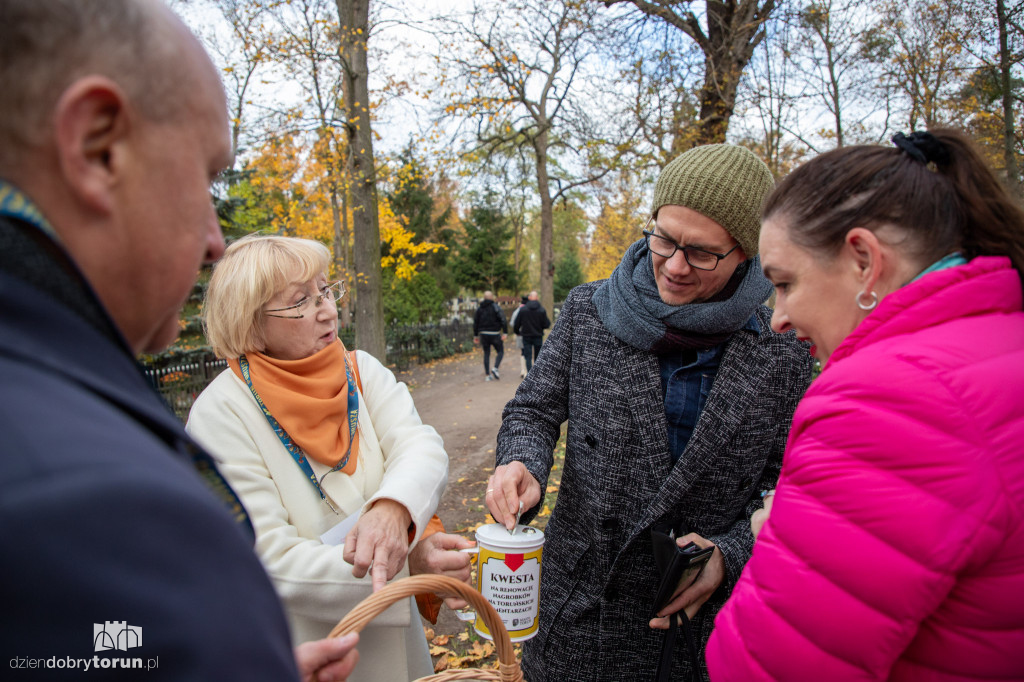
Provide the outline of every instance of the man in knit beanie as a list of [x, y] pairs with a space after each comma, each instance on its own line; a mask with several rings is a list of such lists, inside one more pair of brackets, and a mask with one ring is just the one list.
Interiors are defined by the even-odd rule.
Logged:
[[[746, 148], [724, 144], [692, 148], [667, 164], [657, 180], [650, 218], [609, 279], [577, 286], [567, 298], [536, 364], [506, 407], [497, 440], [496, 465], [485, 496], [495, 520], [511, 527], [521, 506], [526, 524], [540, 511], [563, 422], [568, 422], [560, 491], [546, 533], [537, 636], [525, 643], [523, 673], [532, 682], [569, 679], [647, 680], [707, 678], [702, 654], [716, 613], [729, 594], [752, 550], [749, 516], [762, 506], [759, 491], [775, 487], [792, 413], [810, 380], [812, 358], [795, 336], [772, 333], [766, 300], [772, 292], [757, 259], [760, 206], [775, 184], [767, 166]], [[691, 556], [696, 563], [692, 570], [683, 570]]]

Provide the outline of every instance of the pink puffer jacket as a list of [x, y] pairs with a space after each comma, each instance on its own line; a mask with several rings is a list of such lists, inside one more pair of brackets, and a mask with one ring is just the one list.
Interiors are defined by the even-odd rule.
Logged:
[[849, 680], [1024, 680], [1024, 317], [1020, 279], [1006, 258], [980, 257], [965, 265], [933, 273], [887, 296], [841, 345], [796, 411], [773, 509], [731, 598], [719, 614], [705, 655], [712, 680], [770, 680], [830, 682]]

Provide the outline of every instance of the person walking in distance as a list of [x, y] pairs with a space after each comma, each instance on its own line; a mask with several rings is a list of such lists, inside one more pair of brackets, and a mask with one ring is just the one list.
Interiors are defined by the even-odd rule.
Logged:
[[[525, 357], [523, 354], [523, 343], [521, 335], [516, 334], [515, 345], [519, 355], [520, 365], [520, 378], [525, 378], [527, 370]], [[514, 330], [515, 324], [519, 314], [525, 307], [528, 302], [528, 296], [524, 294], [521, 298], [521, 305], [513, 312], [509, 321]]]
[[526, 371], [529, 372], [541, 349], [544, 330], [550, 327], [550, 321], [545, 310], [540, 303], [537, 291], [531, 291], [528, 296], [527, 303], [517, 316], [514, 325], [514, 332], [521, 337], [523, 344], [523, 356], [525, 360]]
[[[473, 331], [475, 344], [482, 346], [485, 377], [487, 381], [500, 379], [499, 369], [504, 353], [503, 343], [507, 336], [508, 325], [503, 312], [494, 299], [493, 291], [485, 291], [484, 300], [480, 305], [475, 313]], [[493, 370], [490, 367], [490, 350], [493, 345], [496, 353]]]

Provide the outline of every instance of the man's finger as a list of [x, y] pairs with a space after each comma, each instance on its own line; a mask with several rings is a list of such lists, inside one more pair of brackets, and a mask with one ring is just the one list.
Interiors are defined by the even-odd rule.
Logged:
[[446, 550], [457, 550], [469, 548], [475, 546], [475, 542], [459, 535], [444, 533], [438, 533], [433, 536], [439, 548]]
[[503, 480], [505, 478], [497, 473], [490, 478], [486, 495], [488, 503], [488, 507], [492, 515], [498, 523], [505, 525], [505, 521], [508, 511], [508, 506], [505, 497]]
[[656, 629], [667, 630], [669, 627], [669, 616], [663, 617], [657, 617], [650, 620], [649, 625], [652, 629]]
[[664, 606], [658, 613], [659, 616], [667, 617], [668, 615], [676, 613], [689, 605], [689, 596], [686, 594], [687, 590], [683, 590], [674, 596], [669, 603]]
[[518, 488], [518, 482], [509, 477], [505, 477], [500, 490], [495, 492], [500, 492], [503, 498], [503, 525], [510, 529], [514, 527], [516, 521], [515, 516], [519, 509], [520, 504], [520, 500]]
[[357, 633], [351, 633], [342, 637], [326, 639], [303, 643], [294, 648], [294, 653], [301, 680], [341, 680], [350, 675], [359, 656], [355, 647], [359, 638]]
[[347, 654], [342, 660], [328, 665], [319, 670], [315, 679], [319, 682], [344, 682], [353, 672], [359, 660], [359, 651], [356, 648]]

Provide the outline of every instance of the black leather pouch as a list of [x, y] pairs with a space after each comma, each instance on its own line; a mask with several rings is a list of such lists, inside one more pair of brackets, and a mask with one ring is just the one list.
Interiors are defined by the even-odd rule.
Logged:
[[669, 602], [677, 591], [688, 586], [697, 580], [714, 551], [714, 547], [701, 548], [692, 542], [683, 547], [677, 546], [675, 532], [656, 528], [651, 531], [653, 552], [658, 573], [661, 577], [654, 601], [652, 617]]
[[[682, 529], [657, 526], [651, 530], [653, 552], [660, 579], [653, 606], [652, 618], [671, 601], [674, 594], [692, 584], [697, 580], [714, 551], [714, 546], [703, 549], [691, 542], [683, 547], [677, 545], [676, 538], [686, 534]], [[673, 652], [678, 630], [681, 624], [690, 662], [690, 681], [697, 682], [701, 679], [699, 655], [690, 624], [685, 612], [681, 611], [669, 618], [669, 628], [663, 641], [656, 678], [657, 682], [669, 682], [672, 671]]]

